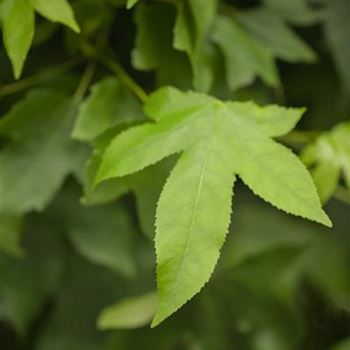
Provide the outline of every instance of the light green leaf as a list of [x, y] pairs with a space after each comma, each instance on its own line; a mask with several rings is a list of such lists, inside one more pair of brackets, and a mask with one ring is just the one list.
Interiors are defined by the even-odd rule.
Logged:
[[42, 210], [52, 198], [61, 185], [66, 176], [75, 170], [76, 164], [80, 162], [84, 148], [69, 138], [76, 111], [76, 105], [68, 98], [51, 90], [36, 90], [30, 92], [25, 98], [13, 107], [10, 111], [1, 121], [1, 133], [10, 136], [13, 140], [2, 150], [2, 162], [3, 166], [2, 175], [2, 205], [4, 211], [14, 214], [21, 214], [33, 210]]
[[[230, 222], [232, 186], [237, 173], [252, 189], [258, 195], [284, 211], [328, 225], [332, 225], [323, 211], [310, 175], [295, 155], [286, 148], [270, 139], [269, 135], [280, 134], [289, 130], [301, 116], [303, 109], [286, 109], [284, 114], [281, 107], [256, 107], [251, 104], [242, 103], [222, 102], [206, 95], [192, 92], [185, 93], [171, 88], [162, 88], [151, 96], [145, 106], [145, 111], [155, 122], [131, 128], [117, 136], [106, 150], [96, 178], [96, 184], [107, 179], [129, 175], [157, 162], [171, 154], [184, 151], [164, 186], [157, 208], [156, 231], [157, 271], [159, 298], [159, 305], [152, 325], [157, 325], [197, 293], [208, 280], [213, 271]], [[277, 115], [282, 118], [286, 117], [285, 125], [278, 120]], [[271, 118], [267, 117], [270, 111], [275, 115]], [[262, 122], [266, 118], [271, 124]]]
[[311, 172], [322, 202], [327, 202], [334, 193], [337, 187], [340, 177], [343, 176], [350, 195], [350, 122], [346, 122], [338, 125], [328, 132], [323, 134], [313, 143], [312, 143], [303, 150], [301, 157], [305, 164], [311, 168]]
[[275, 56], [290, 62], [314, 62], [316, 58], [315, 54], [309, 46], [301, 40], [275, 12], [265, 8], [259, 8], [244, 12], [238, 16], [238, 19], [248, 31], [258, 39], [265, 46], [270, 49]]
[[143, 327], [150, 323], [157, 307], [157, 294], [153, 292], [137, 297], [124, 299], [115, 304], [104, 309], [99, 316], [97, 323], [99, 329], [103, 330], [110, 329], [130, 329]]
[[127, 9], [131, 9], [138, 1], [139, 0], [127, 0]]
[[346, 339], [337, 344], [335, 347], [332, 347], [332, 350], [349, 350], [350, 348], [350, 338], [349, 338], [347, 339]]
[[51, 21], [60, 23], [65, 25], [69, 27], [74, 31], [78, 33], [80, 32], [79, 26], [76, 21], [71, 7], [67, 0], [49, 0], [51, 1], [43, 0], [29, 0], [36, 12], [37, 12]]
[[35, 25], [34, 20], [34, 12], [28, 0], [3, 0], [0, 5], [0, 10], [4, 44], [12, 65], [16, 80], [20, 77], [23, 67], [24, 62], [32, 42], [34, 34], [34, 29]]
[[[157, 312], [152, 324], [156, 326], [194, 296], [209, 279], [217, 262], [230, 222], [232, 188], [234, 180], [234, 175], [229, 162], [225, 155], [225, 148], [229, 146], [224, 140], [222, 129], [225, 125], [220, 125], [220, 121], [213, 120], [211, 127], [214, 129], [208, 130], [208, 144], [200, 144], [183, 154], [167, 181], [158, 203], [156, 226], [157, 278], [159, 301]], [[176, 224], [174, 224], [174, 217], [176, 217]], [[211, 131], [214, 135], [209, 136]]]
[[260, 77], [267, 85], [274, 86], [278, 85], [278, 75], [271, 52], [266, 48], [243, 28], [233, 17], [223, 16], [217, 16], [213, 34], [213, 40], [221, 49], [225, 58], [227, 74], [227, 82], [230, 89], [235, 90], [253, 83], [256, 76]]
[[73, 137], [77, 139], [90, 141], [109, 129], [116, 126], [124, 123], [128, 123], [142, 119], [142, 111], [138, 101], [115, 77], [109, 77], [100, 81], [91, 88], [91, 94], [80, 106], [77, 120], [73, 130]]
[[348, 21], [350, 14], [350, 2], [347, 0], [331, 0], [326, 13], [325, 28], [325, 32], [329, 47], [332, 52], [334, 61], [340, 77], [344, 85], [350, 95], [350, 44], [349, 46], [350, 38], [350, 27]]

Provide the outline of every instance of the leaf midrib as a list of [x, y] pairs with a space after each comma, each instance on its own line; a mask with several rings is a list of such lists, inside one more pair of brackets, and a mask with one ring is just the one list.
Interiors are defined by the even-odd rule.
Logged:
[[217, 126], [216, 120], [218, 115], [215, 115], [214, 120], [214, 126], [213, 130], [209, 130], [208, 140], [210, 139], [207, 144], [204, 161], [202, 165], [199, 182], [198, 183], [197, 191], [193, 207], [192, 217], [190, 223], [188, 230], [189, 233], [185, 245], [185, 250], [182, 257], [173, 290], [171, 294], [171, 298], [173, 298], [177, 290], [179, 282], [187, 255], [191, 245], [191, 241], [193, 234], [193, 229], [195, 221], [197, 211], [202, 188], [206, 169], [207, 167], [208, 159], [211, 152], [211, 147], [213, 143], [215, 138], [215, 134]]

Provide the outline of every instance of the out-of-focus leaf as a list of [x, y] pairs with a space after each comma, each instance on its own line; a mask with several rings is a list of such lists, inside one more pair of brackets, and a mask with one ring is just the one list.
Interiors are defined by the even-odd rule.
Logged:
[[10, 215], [5, 214], [7, 213], [2, 213], [1, 217], [0, 234], [1, 238], [1, 242], [0, 249], [7, 253], [11, 254], [11, 255], [19, 257], [23, 255], [23, 251], [20, 245], [21, 236], [22, 222], [21, 218], [16, 216]]
[[139, 0], [127, 0], [127, 8], [129, 9], [133, 7], [138, 1]]
[[307, 257], [306, 268], [309, 278], [323, 294], [327, 296], [334, 304], [346, 310], [350, 311], [350, 256], [350, 246], [341, 241], [342, 240], [331, 237], [321, 237], [323, 238], [316, 242], [310, 249]]
[[176, 49], [186, 52], [192, 65], [193, 76], [194, 80], [193, 85], [197, 90], [205, 92], [209, 90], [214, 78], [215, 69], [214, 67], [216, 62], [214, 48], [206, 39], [207, 34], [215, 16], [217, 5], [217, 0], [182, 0], [177, 3], [178, 12], [174, 29], [174, 40], [173, 44]]
[[123, 274], [127, 276], [131, 276], [135, 274], [135, 259], [132, 253], [133, 234], [135, 230], [131, 222], [131, 218], [123, 206], [110, 205], [93, 208], [76, 207], [70, 214], [70, 218], [68, 222], [68, 230], [72, 241], [79, 252], [88, 259], [94, 262], [105, 266], [115, 271]]
[[337, 346], [332, 347], [332, 350], [350, 350], [350, 339], [347, 339], [343, 341], [336, 345]]
[[302, 153], [301, 157], [305, 164], [311, 168], [311, 172], [322, 202], [327, 202], [334, 193], [337, 187], [340, 177], [343, 176], [350, 196], [350, 122], [346, 122], [338, 125], [330, 131], [319, 136], [317, 140], [305, 148]]
[[333, 55], [334, 60], [341, 79], [341, 80], [350, 95], [350, 44], [349, 46], [350, 38], [350, 27], [348, 21], [350, 14], [350, 2], [347, 0], [329, 0], [325, 24], [325, 32], [328, 43]]
[[13, 107], [9, 113], [1, 120], [1, 134], [7, 136], [12, 139], [2, 152], [2, 168], [2, 209], [6, 212], [19, 215], [32, 210], [42, 210], [53, 197], [67, 175], [74, 171], [76, 163], [80, 164], [80, 160], [86, 149], [70, 139], [70, 133], [76, 112], [76, 105], [67, 97], [51, 90], [36, 90], [30, 92], [26, 97]]
[[124, 299], [115, 304], [104, 309], [98, 319], [98, 328], [103, 330], [110, 329], [127, 329], [143, 327], [150, 323], [155, 313], [157, 304], [157, 294], [154, 292], [137, 297]]
[[310, 25], [314, 24], [318, 22], [324, 18], [324, 10], [320, 9], [315, 10], [310, 7], [307, 0], [296, 0], [292, 1], [278, 0], [263, 0], [266, 6], [273, 10], [282, 17], [286, 19], [292, 23], [298, 25]]
[[29, 0], [33, 7], [37, 12], [51, 21], [61, 23], [69, 27], [74, 31], [78, 33], [80, 32], [79, 27], [74, 17], [74, 15], [70, 5], [66, 0], [53, 0], [49, 1], [43, 0]]
[[314, 62], [316, 58], [316, 55], [308, 45], [300, 39], [276, 13], [266, 8], [259, 8], [244, 12], [238, 16], [238, 19], [243, 25], [251, 33], [265, 46], [270, 49], [273, 54], [277, 57], [290, 62]]
[[[103, 27], [110, 22], [113, 13], [110, 9], [107, 1], [84, 0], [73, 1], [72, 5], [75, 15], [77, 21], [81, 30], [82, 34], [89, 36], [95, 33]], [[66, 32], [67, 38], [73, 38], [70, 34], [74, 34], [71, 32]]]
[[28, 0], [3, 0], [0, 4], [0, 12], [3, 34], [4, 44], [8, 55], [11, 61], [16, 80], [20, 77], [24, 62], [32, 42], [34, 34], [34, 12], [30, 3]]
[[73, 132], [73, 137], [80, 140], [90, 141], [109, 129], [118, 125], [141, 120], [143, 115], [140, 104], [134, 95], [132, 95], [115, 77], [108, 77], [99, 82], [92, 87], [90, 95], [80, 106], [77, 120]]
[[269, 49], [265, 47], [254, 37], [241, 26], [233, 17], [223, 16], [218, 16], [215, 21], [215, 25], [213, 34], [213, 40], [219, 46], [223, 53], [226, 62], [227, 80], [228, 86], [233, 90], [246, 86], [254, 82], [256, 76], [260, 77], [267, 85], [276, 86], [279, 80], [277, 72], [272, 55]]
[[[175, 9], [171, 4], [151, 3], [150, 4], [142, 3], [136, 7], [135, 14], [135, 20], [137, 28], [137, 32], [135, 44], [132, 53], [132, 61], [133, 65], [136, 69], [148, 71], [153, 70], [157, 70], [157, 79], [159, 84], [169, 84], [185, 88], [190, 88], [192, 79], [191, 68], [185, 54], [176, 50], [172, 47], [173, 37], [173, 29], [176, 13]], [[153, 20], [157, 17], [157, 21]]]
[[123, 279], [118, 279], [115, 274], [100, 266], [95, 265], [77, 256], [71, 255], [67, 263], [67, 267], [52, 311], [46, 321], [39, 339], [36, 345], [36, 349], [41, 350], [100, 350], [104, 348], [104, 337], [96, 331], [96, 319], [101, 309], [114, 302], [116, 298], [121, 297], [122, 293], [128, 293], [128, 286]]
[[58, 287], [64, 265], [64, 246], [62, 238], [57, 230], [53, 228], [52, 223], [47, 223], [34, 217], [29, 217], [26, 221], [25, 233], [23, 239], [23, 255], [20, 259], [7, 256], [0, 252], [0, 273], [1, 277], [0, 292], [0, 300], [2, 307], [2, 318], [10, 322], [18, 332], [24, 335], [31, 322], [37, 318], [44, 305], [48, 298], [54, 294], [57, 287]]

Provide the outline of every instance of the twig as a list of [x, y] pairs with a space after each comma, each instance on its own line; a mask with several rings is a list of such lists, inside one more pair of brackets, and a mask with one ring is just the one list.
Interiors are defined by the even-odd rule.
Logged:
[[16, 93], [38, 84], [44, 80], [48, 79], [61, 74], [66, 71], [71, 69], [79, 64], [83, 61], [83, 57], [75, 57], [63, 63], [53, 67], [51, 67], [37, 74], [17, 82], [11, 83], [6, 85], [0, 86], [0, 97]]
[[114, 73], [121, 81], [127, 87], [144, 103], [148, 99], [148, 95], [144, 90], [125, 70], [120, 64], [116, 58], [111, 56], [114, 54], [104, 53], [97, 49], [93, 46], [88, 43], [84, 43], [84, 44], [81, 48], [84, 54], [88, 57], [96, 60], [102, 64]]
[[88, 88], [92, 81], [96, 66], [94, 62], [89, 62], [82, 77], [78, 86], [74, 94], [73, 99], [75, 102], [79, 102], [84, 96]]

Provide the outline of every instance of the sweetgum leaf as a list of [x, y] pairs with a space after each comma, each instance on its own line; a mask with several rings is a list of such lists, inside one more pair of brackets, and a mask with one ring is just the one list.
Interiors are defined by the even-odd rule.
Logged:
[[[157, 276], [158, 282], [159, 305], [152, 325], [157, 325], [174, 312], [197, 293], [208, 280], [213, 271], [226, 235], [230, 221], [232, 189], [236, 174], [257, 194], [275, 206], [289, 213], [313, 220], [328, 226], [332, 223], [323, 211], [311, 177], [299, 159], [289, 150], [271, 139], [269, 135], [278, 135], [288, 132], [302, 115], [303, 109], [284, 109], [275, 106], [257, 107], [250, 103], [222, 102], [206, 95], [192, 92], [181, 92], [173, 88], [162, 88], [151, 96], [145, 105], [145, 111], [155, 122], [131, 128], [117, 136], [106, 149], [96, 177], [95, 184], [114, 177], [120, 177], [134, 173], [174, 153], [184, 152], [171, 173], [164, 187], [158, 203], [156, 225]], [[269, 111], [272, 111], [273, 117], [269, 117]], [[279, 121], [278, 114], [283, 121]]]
[[11, 62], [16, 80], [20, 77], [25, 59], [27, 55], [33, 39], [35, 23], [34, 12], [30, 3], [28, 0], [3, 0], [0, 5], [0, 12], [3, 34], [4, 45]]

